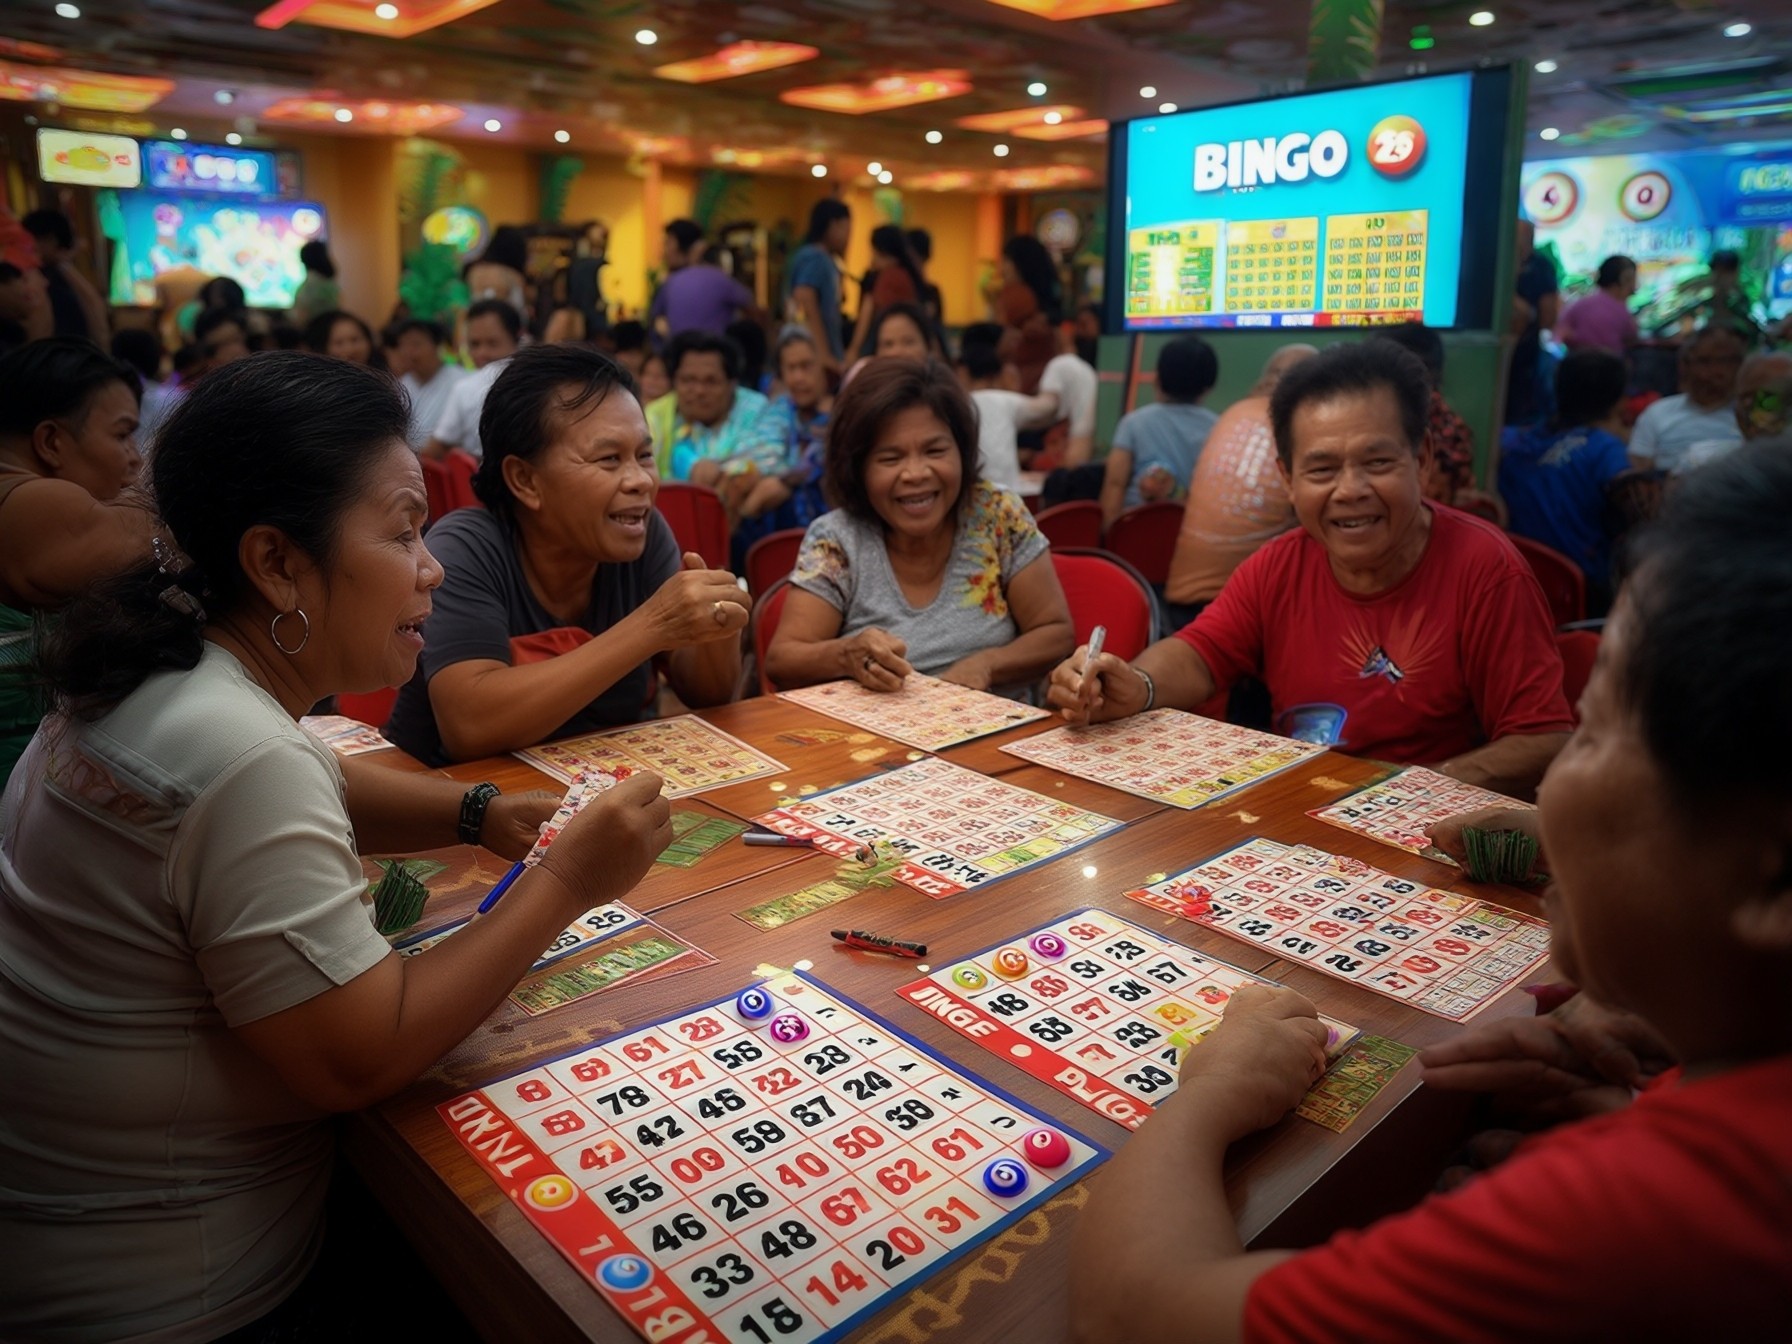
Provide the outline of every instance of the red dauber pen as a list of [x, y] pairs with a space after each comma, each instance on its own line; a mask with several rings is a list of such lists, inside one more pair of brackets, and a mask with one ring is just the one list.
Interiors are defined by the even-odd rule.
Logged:
[[882, 953], [909, 959], [918, 959], [927, 956], [927, 945], [890, 939], [864, 931], [832, 930], [831, 937], [848, 947]]

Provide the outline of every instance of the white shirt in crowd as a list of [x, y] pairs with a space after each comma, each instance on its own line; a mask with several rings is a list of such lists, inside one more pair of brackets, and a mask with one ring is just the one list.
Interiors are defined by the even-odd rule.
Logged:
[[449, 392], [445, 408], [433, 431], [433, 437], [450, 448], [457, 447], [477, 458], [482, 458], [479, 423], [486, 395], [510, 361], [506, 358], [492, 363], [462, 378]]
[[981, 478], [1006, 489], [1019, 492], [1021, 471], [1018, 455], [1017, 433], [1019, 429], [1037, 427], [1051, 422], [1055, 414], [1053, 401], [1047, 396], [1028, 397], [1020, 393], [997, 388], [974, 389], [970, 395], [978, 413], [979, 445], [982, 461]]
[[443, 419], [453, 390], [470, 376], [469, 371], [457, 365], [443, 362], [429, 382], [420, 382], [413, 373], [405, 373], [400, 379], [411, 407], [410, 427], [407, 438], [414, 451], [422, 449]]
[[1636, 422], [1628, 447], [1630, 458], [1659, 470], [1678, 472], [1723, 456], [1741, 444], [1741, 435], [1731, 403], [1710, 409], [1695, 406], [1684, 393], [1662, 398], [1646, 408]]
[[1096, 370], [1075, 354], [1060, 354], [1049, 361], [1042, 372], [1039, 387], [1042, 393], [1055, 393], [1059, 399], [1058, 419], [1068, 420], [1068, 437], [1073, 448], [1078, 440], [1092, 441], [1095, 428], [1098, 376]]

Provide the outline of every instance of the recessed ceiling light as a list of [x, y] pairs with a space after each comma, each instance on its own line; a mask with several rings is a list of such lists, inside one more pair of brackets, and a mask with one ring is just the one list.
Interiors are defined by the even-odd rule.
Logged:
[[[1733, 38], [1745, 37], [1753, 31], [1751, 23], [1746, 22], [1736, 22], [1726, 26], [1723, 31], [1725, 36]], [[59, 6], [58, 10], [59, 14], [63, 8]]]
[[243, 138], [239, 133], [232, 131], [225, 136], [226, 143], [232, 146], [237, 146], [241, 144]]
[[656, 44], [659, 39], [656, 31], [648, 28], [638, 29], [634, 35], [636, 42], [641, 45], [648, 46]]
[[867, 174], [873, 177], [879, 176], [883, 171], [883, 165], [878, 161], [871, 161], [867, 166], [866, 170]]
[[1559, 138], [1561, 133], [1559, 129], [1555, 127], [1544, 127], [1539, 132], [1539, 138], [1545, 141], [1553, 141]]
[[1058, 125], [1063, 121], [1062, 113], [1055, 111], [1051, 111], [1044, 114], [1043, 120], [1045, 124], [1052, 125]]
[[215, 102], [221, 105], [229, 105], [235, 101], [236, 95], [231, 89], [220, 88], [213, 95]]
[[73, 20], [81, 18], [81, 11], [77, 5], [70, 3], [56, 3], [55, 12], [61, 18]]
[[1155, 86], [1147, 85], [1140, 88], [1139, 93], [1140, 97], [1148, 100], [1157, 96], [1157, 90]]
[[171, 138], [178, 141], [185, 141], [188, 137], [188, 133], [184, 128], [176, 127], [170, 131]]
[[1031, 96], [1038, 97], [1044, 96], [1048, 92], [1047, 85], [1040, 81], [1034, 81], [1027, 86], [1027, 91]]
[[1178, 110], [1178, 105], [1174, 102], [1165, 101], [1159, 105], [1158, 111], [1163, 114], [1173, 113]]
[[1555, 60], [1546, 58], [1535, 63], [1534, 70], [1538, 73], [1546, 74], [1555, 72], [1559, 67]]
[[878, 174], [877, 180], [884, 185], [888, 185], [893, 182], [893, 173], [887, 169]]
[[993, 147], [993, 152], [996, 157], [1005, 157], [1009, 155], [1010, 151], [1010, 147], [1005, 143], [998, 143]]
[[937, 130], [931, 130], [926, 133], [925, 138], [926, 142], [930, 144], [940, 144], [943, 140], [943, 133]]
[[488, 132], [494, 133], [502, 130], [502, 124], [500, 120], [495, 118], [490, 118], [483, 123], [484, 129]]
[[571, 138], [570, 132], [564, 129], [559, 129], [554, 132], [554, 138], [556, 142], [563, 144], [568, 143]]
[[1483, 27], [1492, 25], [1495, 21], [1495, 15], [1490, 11], [1482, 10], [1471, 14], [1468, 21], [1471, 26]]
[[391, 21], [399, 17], [400, 11], [395, 4], [383, 3], [376, 6], [374, 11], [376, 16], [382, 20]]
[[828, 172], [827, 165], [818, 163], [811, 166], [811, 176], [818, 179], [827, 177]]
[[353, 121], [354, 115], [353, 111], [348, 108], [344, 107], [336, 109], [334, 115], [334, 119], [340, 123], [348, 123]]

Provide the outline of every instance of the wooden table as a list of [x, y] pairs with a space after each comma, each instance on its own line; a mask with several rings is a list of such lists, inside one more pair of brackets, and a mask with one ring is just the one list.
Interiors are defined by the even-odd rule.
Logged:
[[[930, 944], [929, 964], [943, 964], [1084, 906], [1100, 907], [1207, 954], [1301, 989], [1327, 1014], [1416, 1047], [1440, 1041], [1458, 1027], [1128, 900], [1123, 893], [1258, 834], [1341, 852], [1428, 885], [1452, 886], [1450, 869], [1307, 818], [1306, 813], [1376, 776], [1380, 766], [1327, 753], [1206, 809], [1186, 812], [1035, 766], [996, 749], [1049, 725], [1025, 727], [944, 753], [946, 758], [1128, 822], [1123, 829], [1053, 862], [974, 892], [935, 902], [902, 887], [868, 890], [841, 907], [764, 934], [739, 919], [738, 910], [831, 876], [836, 862], [820, 854], [728, 844], [691, 869], [656, 868], [629, 901], [719, 960], [714, 966], [611, 993], [535, 1018], [501, 1009], [417, 1085], [347, 1124], [345, 1150], [475, 1326], [490, 1340], [629, 1340], [635, 1336], [486, 1177], [437, 1117], [434, 1106], [462, 1090], [737, 989], [773, 968], [812, 961], [815, 974], [960, 1064], [1110, 1148], [1124, 1141], [1125, 1131], [902, 1004], [892, 991], [918, 974], [913, 963], [841, 949], [828, 938], [829, 926], [850, 924]], [[1461, 1132], [1461, 1099], [1423, 1091], [1409, 1066], [1342, 1135], [1294, 1117], [1233, 1147], [1227, 1163], [1227, 1192], [1246, 1241], [1255, 1246], [1303, 1245], [1416, 1200]], [[898, 1301], [853, 1337], [863, 1341], [1052, 1341], [1063, 1337], [1069, 1232], [1086, 1197], [1086, 1182], [1072, 1187]], [[911, 749], [774, 699], [756, 699], [705, 713], [705, 718], [787, 764], [781, 777], [727, 786], [674, 805], [750, 818], [788, 793], [824, 789], [922, 756]], [[443, 774], [510, 787], [559, 787], [512, 757], [453, 766]], [[488, 854], [468, 869], [467, 903], [504, 867]], [[1474, 893], [1539, 914], [1536, 899], [1515, 889], [1476, 887]], [[1530, 998], [1516, 989], [1486, 1014], [1528, 1014]]]

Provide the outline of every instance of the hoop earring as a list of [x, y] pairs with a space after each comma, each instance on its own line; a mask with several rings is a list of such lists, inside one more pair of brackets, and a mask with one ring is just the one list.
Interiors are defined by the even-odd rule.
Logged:
[[[289, 657], [295, 656], [302, 651], [309, 639], [310, 630], [308, 617], [302, 609], [295, 609], [295, 612], [277, 612], [270, 623], [270, 638], [278, 650]], [[278, 637], [278, 625], [281, 620], [295, 613], [303, 622], [303, 633], [297, 646], [289, 649], [282, 644]]]

